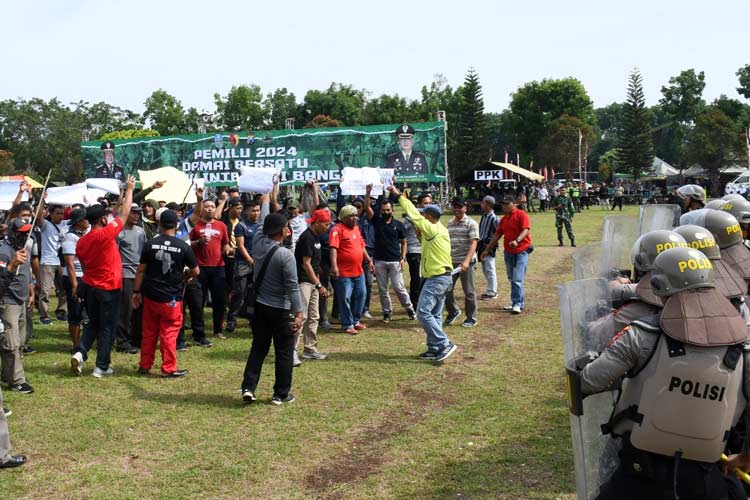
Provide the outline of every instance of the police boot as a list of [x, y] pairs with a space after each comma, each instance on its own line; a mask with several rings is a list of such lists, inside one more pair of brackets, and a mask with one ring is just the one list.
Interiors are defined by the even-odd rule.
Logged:
[[562, 238], [559, 238], [558, 241], [559, 241], [559, 245], [557, 246], [561, 247], [565, 245], [564, 244]]
[[576, 247], [575, 241], [572, 237], [571, 240], [571, 247]]

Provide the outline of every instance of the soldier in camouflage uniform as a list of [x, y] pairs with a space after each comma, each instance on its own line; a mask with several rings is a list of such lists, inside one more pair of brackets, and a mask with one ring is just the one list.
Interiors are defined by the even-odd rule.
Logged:
[[556, 214], [556, 224], [559, 246], [564, 246], [563, 242], [562, 227], [564, 225], [572, 247], [576, 247], [571, 221], [574, 215], [575, 211], [571, 198], [567, 196], [565, 187], [561, 187], [558, 195], [554, 200], [553, 204]]

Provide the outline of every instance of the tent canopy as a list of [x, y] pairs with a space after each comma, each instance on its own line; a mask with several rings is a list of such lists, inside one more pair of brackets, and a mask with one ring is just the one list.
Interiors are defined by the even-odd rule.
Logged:
[[534, 181], [540, 182], [545, 180], [544, 177], [531, 171], [515, 165], [514, 164], [497, 162], [488, 162], [491, 164], [508, 170], [514, 173]]
[[22, 175], [12, 175], [10, 176], [0, 176], [0, 181], [11, 180], [25, 181], [30, 184], [33, 189], [43, 188], [44, 186], [37, 181], [32, 178], [28, 176]]
[[661, 177], [679, 175], [679, 170], [673, 167], [669, 164], [663, 160], [655, 156], [654, 157], [652, 167], [648, 175], [656, 177]]

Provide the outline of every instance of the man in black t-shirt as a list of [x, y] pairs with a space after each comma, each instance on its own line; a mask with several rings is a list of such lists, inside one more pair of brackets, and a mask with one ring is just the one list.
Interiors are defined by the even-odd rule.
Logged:
[[185, 282], [198, 276], [199, 270], [195, 256], [190, 246], [175, 235], [178, 218], [174, 210], [165, 210], [159, 217], [160, 234], [146, 243], [142, 253], [133, 288], [133, 307], [137, 308], [143, 302], [141, 355], [138, 372], [146, 375], [153, 365], [157, 340], [159, 340], [162, 359], [162, 375], [169, 377], [180, 377], [186, 375], [188, 370], [177, 370], [176, 349], [176, 340], [183, 321], [183, 311], [182, 304]]
[[411, 320], [416, 319], [416, 314], [408, 292], [405, 287], [403, 277], [403, 270], [406, 263], [407, 244], [405, 227], [403, 223], [393, 218], [393, 204], [390, 200], [378, 201], [374, 209], [370, 204], [371, 185], [366, 186], [365, 210], [375, 229], [374, 267], [379, 290], [381, 306], [384, 316], [384, 322], [390, 322], [392, 317], [392, 303], [388, 292], [389, 280], [392, 284], [398, 298]]
[[[328, 290], [320, 283], [321, 255], [321, 243], [319, 237], [328, 230], [331, 220], [330, 209], [325, 208], [314, 211], [311, 218], [307, 220], [309, 226], [301, 235], [296, 244], [295, 254], [303, 314], [303, 324], [301, 330], [304, 342], [303, 359], [321, 360], [326, 359], [327, 355], [317, 350], [317, 332], [319, 320], [319, 297], [328, 297]], [[294, 367], [301, 365], [296, 348], [300, 334], [299, 330], [295, 335]]]

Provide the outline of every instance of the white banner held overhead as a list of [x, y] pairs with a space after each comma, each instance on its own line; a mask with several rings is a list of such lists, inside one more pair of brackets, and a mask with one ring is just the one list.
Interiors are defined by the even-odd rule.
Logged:
[[383, 169], [368, 167], [355, 168], [349, 167], [345, 167], [342, 172], [340, 187], [342, 191], [342, 195], [351, 195], [358, 196], [366, 194], [366, 185], [372, 184], [371, 196], [377, 197], [383, 194], [383, 170], [390, 170], [390, 180], [393, 176], [393, 169]]
[[110, 194], [119, 195], [120, 191], [120, 182], [118, 179], [104, 178], [89, 178], [91, 179], [86, 179], [85, 183], [87, 187], [102, 190]]
[[[21, 181], [17, 180], [10, 180], [8, 181], [0, 181], [0, 210], [9, 210], [12, 206], [18, 193], [20, 187]], [[24, 192], [20, 201], [28, 201], [29, 197], [28, 192]]]
[[240, 176], [238, 182], [239, 191], [246, 193], [267, 193], [271, 191], [273, 187], [273, 183], [274, 175], [277, 175], [278, 170], [274, 168], [258, 168], [242, 167]]
[[75, 204], [82, 204], [86, 206], [93, 203], [96, 203], [96, 197], [92, 201], [88, 196], [88, 190], [85, 182], [73, 185], [60, 187], [49, 187], [47, 190], [47, 196], [45, 201], [47, 205], [60, 205], [67, 206]]

